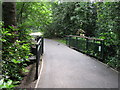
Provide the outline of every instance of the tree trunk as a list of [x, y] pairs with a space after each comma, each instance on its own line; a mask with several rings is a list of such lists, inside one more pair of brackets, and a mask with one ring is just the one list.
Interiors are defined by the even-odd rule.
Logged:
[[[9, 33], [17, 34], [19, 32], [14, 29], [17, 28], [16, 15], [16, 3], [14, 2], [3, 2], [2, 5], [2, 20], [4, 23], [3, 28], [5, 29], [9, 29]], [[11, 36], [11, 37], [8, 36], [7, 38], [9, 39], [8, 42], [13, 43], [16, 41], [17, 37], [13, 36], [15, 37]], [[12, 26], [12, 28], [8, 27], [11, 26]]]
[[16, 27], [16, 3], [14, 2], [3, 2], [2, 7], [2, 19], [4, 23], [4, 28], [10, 28], [7, 26], [12, 26]]

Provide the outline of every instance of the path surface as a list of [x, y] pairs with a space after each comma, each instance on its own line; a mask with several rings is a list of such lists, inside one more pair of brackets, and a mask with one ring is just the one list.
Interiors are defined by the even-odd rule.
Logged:
[[37, 88], [118, 88], [118, 76], [117, 72], [114, 71], [98, 61], [81, 53], [74, 50], [64, 45], [52, 40], [46, 39], [45, 42], [45, 50], [43, 60], [43, 67], [42, 72], [41, 74], [39, 82], [38, 80]]

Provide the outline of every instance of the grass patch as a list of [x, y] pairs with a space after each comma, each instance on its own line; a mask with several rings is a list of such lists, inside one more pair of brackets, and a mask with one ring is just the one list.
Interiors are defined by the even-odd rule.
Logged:
[[55, 38], [54, 40], [64, 44], [66, 44], [66, 42], [65, 38]]

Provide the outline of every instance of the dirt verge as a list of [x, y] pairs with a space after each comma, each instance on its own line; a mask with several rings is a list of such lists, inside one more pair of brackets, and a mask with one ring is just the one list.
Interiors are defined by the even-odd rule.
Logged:
[[[15, 88], [35, 88], [35, 87], [37, 80], [35, 80], [36, 67], [36, 63], [34, 61], [34, 63], [29, 65], [30, 66], [28, 66], [25, 68], [30, 71], [27, 73], [26, 74], [22, 81], [21, 80], [21, 84]], [[40, 65], [41, 67], [41, 62], [43, 61], [40, 61], [39, 67], [41, 68]]]

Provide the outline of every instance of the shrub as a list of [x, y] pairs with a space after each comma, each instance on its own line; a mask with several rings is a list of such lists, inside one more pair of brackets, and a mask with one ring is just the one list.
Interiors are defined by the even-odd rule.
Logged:
[[25, 66], [28, 65], [25, 63], [29, 61], [29, 59], [28, 59], [31, 54], [30, 51], [30, 45], [31, 45], [30, 41], [31, 37], [29, 35], [28, 31], [24, 30], [24, 34], [23, 35], [20, 31], [20, 29], [16, 29], [12, 26], [11, 25], [9, 29], [3, 29], [1, 30], [2, 36], [2, 38], [0, 40], [2, 43], [2, 65], [3, 63], [2, 68], [2, 72], [4, 80], [2, 79], [1, 83], [2, 82], [4, 81], [4, 83], [0, 85], [2, 87], [6, 87], [4, 88], [11, 87], [9, 88], [16, 86], [13, 84], [15, 84], [14, 82], [22, 80], [22, 75], [23, 77], [22, 71], [23, 71]]

